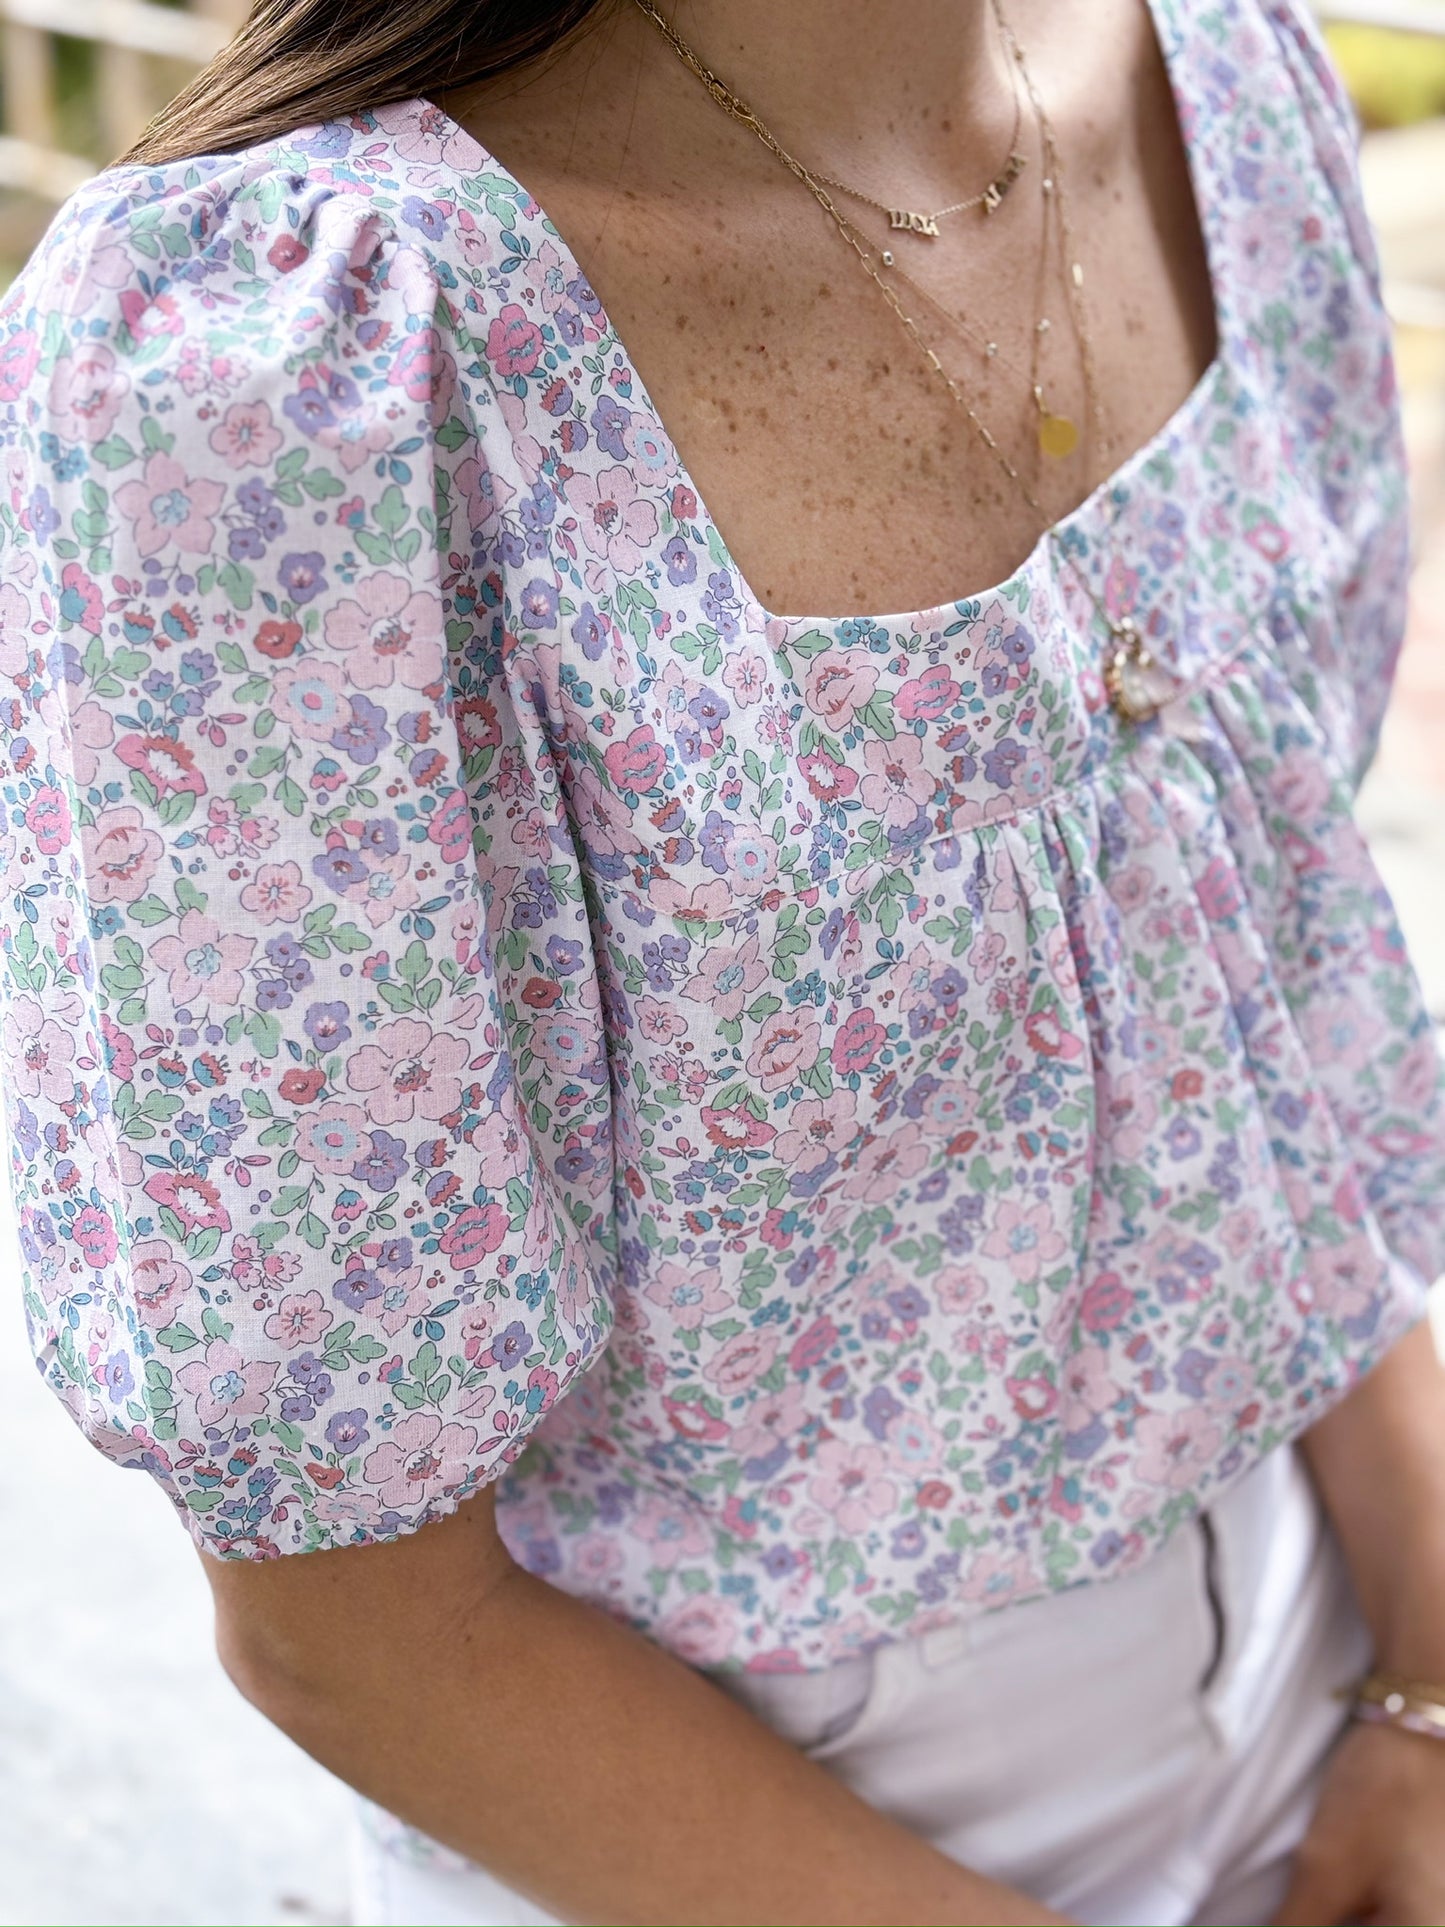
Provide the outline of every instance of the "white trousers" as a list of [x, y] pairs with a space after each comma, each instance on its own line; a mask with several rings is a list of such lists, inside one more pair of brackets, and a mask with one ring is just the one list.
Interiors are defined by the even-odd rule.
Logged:
[[[918, 1637], [809, 1675], [728, 1677], [719, 1683], [873, 1804], [969, 1867], [1020, 1888], [1076, 1920], [1116, 1927], [1252, 1927], [1269, 1919], [1285, 1893], [1290, 1857], [1309, 1821], [1325, 1761], [1345, 1718], [1332, 1692], [1368, 1667], [1371, 1647], [1340, 1552], [1294, 1448], [1280, 1450], [1256, 1467], [1215, 1506], [1208, 1522], [1184, 1526], [1143, 1568]], [[355, 1836], [353, 1919], [360, 1925], [545, 1927], [553, 1918], [459, 1856], [432, 1847], [371, 1806], [360, 1809]]]

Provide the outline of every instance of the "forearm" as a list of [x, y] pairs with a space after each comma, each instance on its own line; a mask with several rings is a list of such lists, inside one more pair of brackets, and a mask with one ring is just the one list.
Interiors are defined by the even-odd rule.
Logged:
[[346, 1661], [333, 1667], [257, 1653], [227, 1655], [238, 1685], [301, 1746], [367, 1796], [482, 1864], [564, 1920], [645, 1922], [1052, 1922], [1060, 1916], [961, 1867], [874, 1810], [691, 1669], [599, 1612], [510, 1566], [473, 1609], [441, 1597], [432, 1621], [391, 1630], [384, 1622], [338, 1641]]
[[1376, 1645], [1377, 1663], [1384, 1669], [1445, 1681], [1445, 1376], [1427, 1322], [1422, 1322], [1337, 1406], [1304, 1435], [1301, 1447], [1347, 1558]]

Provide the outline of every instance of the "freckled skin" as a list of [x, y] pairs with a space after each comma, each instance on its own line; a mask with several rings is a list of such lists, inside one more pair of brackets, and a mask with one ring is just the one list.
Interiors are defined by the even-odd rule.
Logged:
[[[608, 76], [606, 43], [570, 102], [565, 62], [555, 86], [468, 105], [469, 124], [541, 201], [593, 283], [697, 489], [752, 591], [771, 612], [826, 615], [918, 608], [969, 595], [1002, 579], [1032, 551], [1041, 526], [927, 367], [812, 197], [748, 132], [728, 120], [684, 72], [652, 69], [644, 90], [631, 67]], [[954, 216], [934, 243], [888, 236], [885, 218], [849, 206], [876, 245], [888, 245], [947, 312], [963, 312], [1001, 351], [991, 362], [904, 284], [898, 294], [1053, 519], [1068, 511], [1179, 408], [1214, 354], [1213, 298], [1170, 86], [1143, 0], [1013, 0], [1010, 13], [1056, 128], [1085, 283], [1107, 438], [1058, 463], [1041, 456], [1029, 376], [1038, 306], [1044, 168], [1027, 108], [1019, 138], [1029, 163], [996, 217]], [[1049, 404], [1086, 424], [1080, 362], [1055, 253], [1050, 256], [1039, 372]], [[996, 163], [1000, 139], [963, 145], [951, 197], [976, 191]]]

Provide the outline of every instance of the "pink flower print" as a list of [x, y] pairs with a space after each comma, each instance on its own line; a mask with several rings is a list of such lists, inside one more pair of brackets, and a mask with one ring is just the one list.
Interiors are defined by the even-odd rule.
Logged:
[[394, 679], [410, 689], [420, 689], [444, 676], [444, 654], [441, 605], [437, 595], [413, 590], [406, 579], [384, 570], [356, 582], [353, 595], [336, 603], [325, 615], [324, 636], [330, 647], [347, 652], [346, 668], [350, 684], [363, 689], [391, 686]]
[[1059, 1402], [1058, 1390], [1052, 1380], [1043, 1373], [1022, 1376], [1010, 1375], [1004, 1379], [1004, 1387], [1018, 1418], [1026, 1423], [1041, 1421], [1052, 1414]]
[[549, 241], [544, 241], [536, 250], [523, 269], [522, 278], [524, 285], [535, 295], [538, 305], [545, 314], [553, 315], [566, 299], [566, 276], [558, 249]]
[[233, 403], [208, 437], [210, 448], [234, 471], [248, 466], [265, 467], [284, 443], [284, 434], [275, 424], [270, 406], [265, 400]]
[[420, 1265], [396, 1274], [386, 1274], [382, 1298], [370, 1308], [377, 1321], [388, 1334], [393, 1336], [414, 1321], [426, 1307], [430, 1295]]
[[221, 1201], [218, 1186], [196, 1173], [169, 1171], [157, 1174], [145, 1182], [143, 1190], [159, 1207], [171, 1211], [180, 1222], [182, 1235], [186, 1237], [199, 1230], [217, 1229], [223, 1232], [231, 1230], [231, 1217]]
[[1314, 1289], [1314, 1302], [1321, 1312], [1334, 1319], [1358, 1318], [1369, 1309], [1373, 1298], [1384, 1282], [1386, 1260], [1366, 1235], [1357, 1233], [1340, 1245], [1329, 1247], [1311, 1246], [1306, 1253], [1307, 1270]]
[[886, 1516], [897, 1503], [897, 1486], [888, 1475], [888, 1459], [882, 1447], [871, 1443], [851, 1444], [833, 1437], [820, 1446], [813, 1462], [815, 1469], [807, 1489], [811, 1499], [834, 1518], [840, 1531], [851, 1534], [863, 1533], [871, 1521]]
[[672, 442], [656, 419], [641, 413], [634, 413], [622, 432], [623, 444], [642, 478], [649, 486], [664, 487], [671, 483], [678, 471], [678, 457]]
[[916, 1125], [910, 1121], [896, 1130], [875, 1135], [859, 1150], [850, 1167], [844, 1190], [845, 1196], [881, 1203], [892, 1197], [902, 1183], [922, 1170], [929, 1160], [930, 1149]]
[[734, 1021], [740, 1017], [753, 992], [768, 976], [768, 967], [761, 957], [758, 937], [750, 936], [738, 947], [708, 946], [699, 957], [697, 970], [682, 987], [683, 998], [709, 1007], [721, 1019]]
[[768, 1093], [793, 1086], [817, 1061], [821, 1050], [822, 1033], [820, 1025], [803, 1013], [784, 1010], [768, 1018], [759, 1033], [746, 1062], [747, 1071], [759, 1081], [762, 1089]]
[[984, 1299], [987, 1287], [982, 1274], [973, 1266], [945, 1266], [932, 1278], [931, 1289], [941, 1311], [950, 1316], [963, 1316], [974, 1310]]
[[467, 1039], [435, 1032], [425, 1020], [408, 1017], [378, 1027], [375, 1041], [354, 1052], [346, 1066], [347, 1084], [353, 1090], [372, 1094], [367, 1108], [372, 1122], [384, 1124], [407, 1121], [416, 1116], [436, 1120], [459, 1108], [461, 1099], [460, 1071], [471, 1051]]
[[134, 542], [141, 557], [162, 558], [173, 548], [195, 554], [207, 554], [215, 545], [214, 519], [226, 494], [224, 483], [189, 477], [181, 463], [158, 451], [147, 459], [142, 479], [133, 479], [115, 490], [115, 505], [133, 525]]
[[584, 1075], [601, 1061], [604, 1045], [600, 1022], [579, 1013], [562, 1011], [549, 1013], [538, 1021], [533, 1033], [533, 1047], [541, 1060], [550, 1066], [563, 1078]]
[[1010, 1553], [991, 1550], [981, 1553], [974, 1559], [960, 1588], [960, 1597], [967, 1601], [985, 1604], [991, 1610], [1037, 1593], [1042, 1585], [1024, 1552]]
[[[436, 848], [443, 863], [459, 863], [471, 855], [472, 818], [468, 794], [464, 789], [458, 788], [449, 791], [432, 813], [426, 837]], [[509, 873], [514, 882], [517, 873]]]
[[275, 1362], [248, 1361], [234, 1344], [215, 1338], [207, 1347], [203, 1358], [176, 1369], [175, 1379], [194, 1400], [198, 1422], [202, 1427], [219, 1426], [246, 1416], [260, 1416], [267, 1410], [269, 1389], [279, 1368]]
[[195, 752], [189, 745], [165, 734], [144, 735], [132, 733], [120, 737], [114, 751], [119, 761], [144, 776], [161, 798], [174, 794], [189, 793], [198, 797], [206, 793], [207, 786], [204, 774], [195, 767]]
[[1134, 1442], [1139, 1449], [1132, 1467], [1138, 1480], [1180, 1491], [1190, 1490], [1213, 1463], [1223, 1436], [1219, 1425], [1205, 1408], [1194, 1406], [1172, 1413], [1148, 1413], [1137, 1422]]
[[0, 402], [13, 402], [19, 400], [28, 387], [40, 359], [40, 342], [33, 329], [22, 329], [0, 342]]
[[896, 693], [894, 706], [895, 713], [907, 721], [923, 720], [936, 721], [951, 710], [961, 691], [945, 664], [929, 665], [920, 675], [905, 682]]
[[30, 628], [34, 617], [28, 600], [13, 583], [3, 582], [0, 586], [0, 675], [12, 682], [27, 671], [31, 644]]
[[642, 723], [634, 727], [625, 738], [611, 743], [603, 753], [603, 762], [614, 782], [621, 788], [640, 794], [652, 789], [666, 773], [666, 753], [656, 739], [650, 724]]
[[379, 1487], [378, 1498], [385, 1508], [403, 1508], [412, 1513], [462, 1485], [467, 1478], [477, 1436], [473, 1426], [445, 1422], [436, 1414], [416, 1412], [394, 1426], [388, 1438], [369, 1453], [362, 1467], [366, 1482]]
[[171, 1321], [180, 1302], [192, 1289], [193, 1277], [189, 1268], [182, 1262], [169, 1242], [157, 1239], [136, 1242], [131, 1248], [132, 1298], [141, 1321], [152, 1329], [159, 1329]]
[[572, 1547], [571, 1570], [582, 1582], [585, 1594], [602, 1592], [621, 1571], [623, 1563], [622, 1549], [615, 1541], [600, 1533], [588, 1533]]
[[131, 1296], [143, 1323], [153, 1332], [170, 1323], [181, 1300], [192, 1288], [191, 1270], [175, 1256], [175, 1251], [164, 1237], [152, 1237], [131, 1245]]
[[1383, 1020], [1358, 1000], [1325, 998], [1307, 1004], [1299, 1020], [1313, 1063], [1360, 1072], [1372, 1062], [1387, 1033]]
[[885, 1428], [886, 1448], [892, 1465], [915, 1478], [920, 1478], [941, 1468], [945, 1449], [942, 1439], [930, 1423], [919, 1413], [906, 1410], [894, 1415]]
[[29, 1098], [43, 1097], [51, 1102], [68, 1104], [75, 1095], [74, 1059], [76, 1042], [64, 1026], [47, 1014], [44, 1007], [32, 997], [16, 993], [0, 1027], [4, 1042], [4, 1058], [19, 1094]]
[[651, 996], [637, 998], [634, 1008], [634, 1014], [639, 1034], [649, 1042], [665, 1046], [688, 1033], [688, 1020], [673, 1004]]
[[876, 691], [878, 667], [863, 651], [828, 649], [814, 658], [804, 679], [803, 694], [808, 707], [833, 731], [841, 732], [851, 725], [859, 709], [865, 707]]
[[659, 525], [655, 505], [639, 497], [636, 483], [629, 469], [614, 465], [595, 478], [579, 471], [566, 482], [566, 500], [578, 515], [580, 531], [587, 548], [621, 574], [634, 574], [640, 569], [645, 549], [657, 534]]
[[924, 1097], [919, 1109], [917, 1121], [921, 1130], [931, 1137], [952, 1138], [967, 1130], [977, 1114], [979, 1098], [974, 1086], [961, 1079], [943, 1079], [934, 1084]]
[[1064, 1256], [1067, 1249], [1066, 1242], [1054, 1226], [1050, 1206], [1043, 1202], [1024, 1206], [1006, 1198], [998, 1203], [992, 1228], [979, 1248], [985, 1255], [1004, 1261], [1019, 1283], [1033, 1283], [1045, 1268]]
[[505, 304], [491, 322], [488, 333], [486, 352], [500, 377], [507, 382], [517, 375], [529, 375], [536, 367], [545, 346], [539, 326], [528, 317], [520, 303]]
[[633, 1523], [636, 1536], [650, 1548], [652, 1565], [670, 1572], [680, 1559], [700, 1559], [711, 1550], [711, 1535], [695, 1511], [681, 1506], [657, 1494], [649, 1494], [636, 1512]]
[[643, 847], [633, 827], [633, 814], [615, 793], [603, 785], [591, 767], [583, 764], [575, 779], [573, 793], [574, 807], [580, 833], [589, 851], [595, 856], [603, 858], [631, 855]]
[[792, 1439], [807, 1423], [808, 1415], [800, 1383], [790, 1379], [776, 1392], [759, 1391], [749, 1402], [730, 1437], [729, 1450], [741, 1460], [766, 1458], [779, 1443]]
[[487, 158], [476, 140], [430, 102], [384, 105], [373, 113], [378, 125], [390, 135], [397, 152], [408, 161], [437, 164], [443, 168], [463, 173], [475, 173]]
[[845, 1078], [860, 1074], [867, 1069], [887, 1043], [887, 1031], [878, 1021], [871, 1007], [865, 1006], [851, 1012], [839, 1031], [830, 1051], [830, 1058], [839, 1076]]
[[746, 1330], [728, 1339], [703, 1368], [703, 1377], [726, 1398], [744, 1391], [767, 1372], [776, 1354], [778, 1339], [775, 1331], [765, 1328], [760, 1330]]
[[73, 825], [68, 797], [64, 791], [51, 784], [42, 784], [24, 808], [24, 822], [40, 852], [48, 856], [56, 855], [72, 841]]
[[81, 826], [81, 837], [89, 896], [95, 903], [132, 903], [145, 893], [165, 851], [161, 837], [145, 825], [140, 810], [127, 804], [100, 811], [92, 824]]
[[468, 455], [457, 465], [456, 488], [467, 515], [469, 529], [474, 539], [494, 535], [499, 527], [501, 515], [515, 495], [514, 487], [476, 456]]
[[347, 728], [353, 717], [346, 689], [346, 677], [342, 666], [330, 660], [313, 660], [297, 666], [283, 665], [272, 673], [272, 709], [302, 739], [329, 744], [336, 731]]
[[299, 1118], [294, 1147], [301, 1160], [313, 1165], [321, 1175], [348, 1176], [370, 1146], [368, 1113], [358, 1105], [332, 1101]]
[[684, 1603], [673, 1608], [657, 1623], [656, 1636], [660, 1644], [687, 1664], [701, 1668], [720, 1664], [733, 1650], [737, 1632], [737, 1609], [730, 1600], [713, 1594], [695, 1594]]
[[1110, 1375], [1110, 1354], [1102, 1345], [1085, 1343], [1068, 1361], [1062, 1370], [1060, 1383], [1064, 1406], [1064, 1427], [1067, 1432], [1081, 1430], [1090, 1419], [1110, 1409], [1122, 1395], [1120, 1387]]
[[734, 896], [727, 883], [721, 879], [690, 884], [670, 877], [661, 877], [649, 882], [648, 900], [655, 909], [686, 925], [694, 925], [724, 920], [733, 908]]
[[58, 361], [51, 379], [49, 394], [50, 420], [62, 441], [96, 443], [110, 433], [115, 417], [131, 387], [127, 372], [117, 367], [112, 351], [100, 342], [81, 343], [72, 354]]
[[290, 1352], [300, 1346], [315, 1344], [334, 1323], [333, 1313], [328, 1309], [320, 1291], [287, 1294], [264, 1324], [264, 1334]]
[[244, 987], [243, 968], [250, 960], [257, 939], [234, 932], [222, 933], [220, 923], [194, 907], [183, 914], [177, 932], [152, 941], [150, 952], [152, 962], [169, 975], [169, 993], [173, 1007], [179, 1009], [200, 1001], [213, 1007], [238, 1004]]
[[811, 1173], [830, 1159], [841, 1160], [857, 1130], [856, 1099], [847, 1087], [838, 1087], [825, 1099], [807, 1098], [790, 1109], [788, 1128], [779, 1134], [775, 1148], [776, 1159], [785, 1169]]
[[240, 893], [240, 904], [264, 926], [280, 922], [290, 923], [296, 920], [312, 900], [312, 891], [302, 880], [300, 868], [294, 861], [277, 864], [263, 864], [258, 867], [253, 879]]
[[468, 1205], [452, 1222], [442, 1234], [439, 1241], [440, 1249], [446, 1253], [452, 1268], [459, 1271], [477, 1266], [505, 1241], [509, 1227], [508, 1211], [498, 1204], [490, 1202], [484, 1205]]
[[502, 1189], [512, 1178], [524, 1176], [529, 1168], [529, 1151], [520, 1123], [513, 1110], [509, 1108], [491, 1113], [479, 1121], [470, 1134], [471, 1153], [476, 1161], [478, 1178], [489, 1188]]
[[114, 742], [114, 724], [111, 712], [98, 701], [87, 699], [75, 706], [70, 712], [72, 765], [78, 787], [85, 789], [95, 782], [99, 764], [98, 752], [111, 747]]
[[70, 1235], [84, 1259], [93, 1269], [102, 1270], [113, 1262], [118, 1248], [118, 1237], [114, 1223], [107, 1211], [93, 1204], [87, 1204], [77, 1214], [71, 1224]]
[[729, 656], [724, 663], [721, 672], [721, 678], [740, 708], [750, 707], [762, 700], [767, 693], [769, 684], [769, 670], [765, 658], [755, 650], [744, 648]]
[[861, 781], [861, 794], [864, 802], [891, 826], [902, 828], [912, 823], [922, 807], [931, 800], [937, 787], [936, 775], [923, 764], [921, 740], [910, 734], [899, 734], [890, 742], [871, 737], [865, 744], [863, 759], [869, 773]]

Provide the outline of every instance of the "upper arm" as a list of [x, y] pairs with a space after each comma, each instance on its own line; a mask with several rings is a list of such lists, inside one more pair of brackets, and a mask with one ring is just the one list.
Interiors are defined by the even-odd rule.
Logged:
[[[465, 566], [470, 416], [442, 287], [424, 252], [386, 217], [383, 194], [343, 194], [307, 178], [302, 155], [267, 172], [243, 157], [98, 182], [30, 264], [0, 315], [7, 496], [0, 499], [0, 747], [13, 773], [0, 830], [3, 1040], [14, 1182], [33, 1342], [48, 1382], [103, 1451], [156, 1477], [207, 1549], [244, 1560], [390, 1540], [444, 1514], [501, 1469], [605, 1341], [609, 1303], [564, 1166], [577, 1117], [551, 1101], [531, 982], [549, 978], [547, 1011], [600, 1029], [583, 893], [558, 856], [535, 891], [538, 839], [570, 851], [539, 733], [506, 689], [496, 623]], [[600, 1153], [585, 1165], [592, 1198], [609, 1202], [611, 1172]], [[596, 1144], [609, 1145], [604, 1076], [590, 1114]]]

